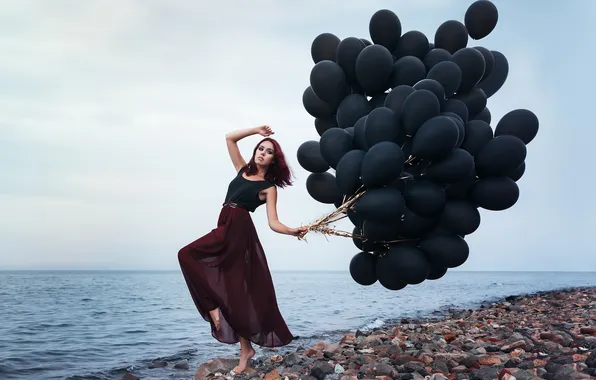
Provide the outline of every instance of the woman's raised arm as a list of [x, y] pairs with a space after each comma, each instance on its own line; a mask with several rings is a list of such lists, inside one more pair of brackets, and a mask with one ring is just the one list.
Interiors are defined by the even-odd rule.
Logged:
[[226, 143], [230, 157], [235, 168], [237, 172], [246, 165], [246, 162], [242, 156], [239, 150], [237, 143], [240, 140], [248, 136], [256, 134], [260, 134], [264, 136], [268, 136], [273, 134], [269, 126], [262, 126], [251, 128], [241, 129], [230, 132], [226, 134]]

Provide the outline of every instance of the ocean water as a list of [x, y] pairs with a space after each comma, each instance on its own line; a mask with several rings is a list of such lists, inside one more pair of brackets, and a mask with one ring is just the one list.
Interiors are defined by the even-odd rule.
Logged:
[[[194, 371], [202, 363], [216, 357], [239, 355], [238, 345], [220, 344], [211, 337], [209, 327], [196, 310], [179, 271], [157, 272], [92, 271], [28, 271], [24, 272], [0, 272], [0, 379], [121, 379], [129, 371], [142, 378], [163, 379], [192, 379]], [[596, 286], [596, 273], [552, 272], [450, 272], [439, 281], [430, 281], [395, 292], [383, 289], [378, 283], [369, 287], [357, 286], [347, 272], [274, 272], [273, 276], [280, 308], [292, 332], [301, 338], [282, 348], [262, 350], [257, 347], [257, 355], [271, 355], [321, 341], [335, 341], [346, 331], [378, 327], [404, 317], [420, 317], [430, 315], [433, 311], [477, 306], [481, 303], [510, 295], [577, 286]], [[149, 368], [153, 360], [166, 360], [171, 364], [164, 368]], [[189, 362], [189, 370], [174, 368], [174, 363]]]

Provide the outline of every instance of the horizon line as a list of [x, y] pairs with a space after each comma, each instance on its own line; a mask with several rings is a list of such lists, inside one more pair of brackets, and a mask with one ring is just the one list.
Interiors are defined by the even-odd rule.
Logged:
[[[0, 268], [0, 272], [178, 272], [180, 269], [138, 269], [124, 268], [120, 269], [96, 268], [36, 268], [32, 269], [22, 268]], [[596, 270], [554, 270], [550, 269], [536, 270], [527, 270], [523, 269], [513, 270], [469, 270], [452, 268], [448, 272], [478, 273], [509, 273], [513, 272], [528, 273], [596, 273]], [[345, 269], [270, 269], [271, 272], [326, 272], [349, 273], [349, 270]]]

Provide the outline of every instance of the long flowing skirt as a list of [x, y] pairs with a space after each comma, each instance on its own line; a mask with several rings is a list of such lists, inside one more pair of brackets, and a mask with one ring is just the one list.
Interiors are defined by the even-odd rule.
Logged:
[[[279, 311], [273, 283], [264, 252], [249, 212], [243, 208], [227, 206], [222, 207], [218, 221], [217, 227], [204, 236], [189, 244], [179, 251], [178, 258], [183, 275], [193, 300], [199, 312], [206, 321], [210, 322], [212, 336], [220, 342], [230, 344], [239, 342], [239, 338], [243, 337], [260, 346], [275, 347], [286, 345], [294, 339]], [[208, 311], [218, 307], [221, 312], [220, 320], [221, 326], [217, 331]]]

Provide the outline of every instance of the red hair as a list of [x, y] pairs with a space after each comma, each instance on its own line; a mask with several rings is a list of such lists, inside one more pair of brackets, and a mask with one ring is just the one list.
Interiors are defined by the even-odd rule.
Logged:
[[255, 155], [258, 148], [263, 142], [268, 141], [272, 143], [274, 147], [274, 158], [265, 175], [265, 179], [270, 182], [281, 188], [292, 185], [292, 173], [285, 159], [285, 156], [279, 143], [274, 139], [268, 137], [261, 140], [255, 147], [251, 158], [246, 167], [246, 175], [254, 175], [259, 171], [255, 161]]

